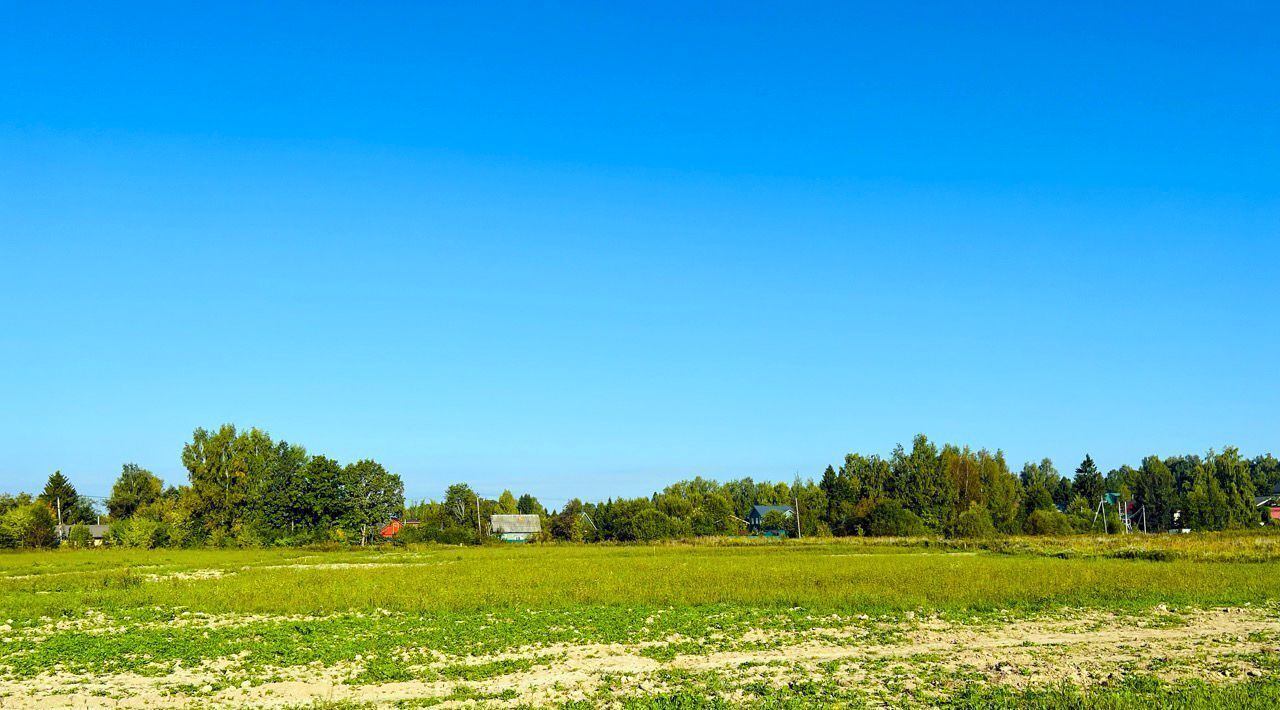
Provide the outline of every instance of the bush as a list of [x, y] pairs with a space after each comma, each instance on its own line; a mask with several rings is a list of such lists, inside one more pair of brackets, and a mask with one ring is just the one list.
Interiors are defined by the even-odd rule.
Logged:
[[70, 546], [74, 548], [87, 548], [93, 546], [93, 538], [87, 525], [81, 523], [72, 526], [69, 531], [67, 541]]
[[639, 512], [632, 521], [631, 528], [635, 539], [641, 541], [651, 541], [676, 537], [681, 533], [680, 526], [669, 516], [654, 508], [649, 508]]
[[0, 537], [7, 546], [32, 548], [51, 547], [57, 545], [57, 537], [54, 518], [48, 507], [40, 503], [32, 503], [13, 507], [0, 518]]
[[997, 533], [989, 511], [985, 507], [975, 502], [971, 502], [968, 509], [959, 515], [951, 527], [950, 536], [956, 538], [965, 538], [978, 539], [994, 537]]
[[771, 532], [779, 532], [789, 534], [794, 534], [794, 528], [795, 528], [793, 516], [790, 516], [780, 511], [773, 510], [766, 513], [761, 520], [760, 527], [762, 531]]
[[1042, 510], [1034, 510], [1027, 518], [1023, 527], [1025, 535], [1067, 535], [1075, 532], [1072, 522], [1067, 516], [1055, 510]]
[[872, 507], [867, 516], [865, 527], [868, 535], [875, 536], [887, 536], [904, 537], [925, 535], [927, 531], [923, 521], [914, 513], [904, 508], [897, 501], [888, 500], [879, 502]]
[[110, 537], [115, 544], [126, 547], [145, 549], [152, 549], [166, 546], [169, 542], [168, 528], [164, 523], [144, 518], [135, 517], [113, 523], [110, 528]]
[[433, 543], [455, 545], [472, 544], [476, 543], [476, 533], [474, 529], [463, 527], [451, 527], [443, 530], [429, 525], [404, 526], [391, 541], [396, 544]]

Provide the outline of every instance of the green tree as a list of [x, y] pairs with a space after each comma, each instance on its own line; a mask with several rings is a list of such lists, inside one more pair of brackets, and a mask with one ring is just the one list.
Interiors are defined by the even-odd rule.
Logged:
[[906, 509], [898, 502], [894, 500], [884, 500], [877, 503], [870, 509], [865, 524], [866, 533], [873, 536], [890, 536], [897, 537], [920, 536], [927, 533], [926, 527], [921, 519], [911, 511]]
[[457, 483], [448, 487], [443, 504], [446, 515], [447, 527], [469, 530], [473, 537], [477, 534], [478, 496], [467, 484]]
[[739, 529], [739, 525], [734, 517], [734, 509], [732, 500], [725, 493], [715, 492], [704, 495], [699, 498], [697, 506], [689, 522], [694, 535], [706, 536], [721, 535]]
[[678, 537], [682, 532], [682, 527], [677, 520], [654, 508], [650, 507], [639, 512], [632, 522], [632, 529], [634, 533], [634, 539], [641, 541], [651, 541]]
[[1021, 482], [1024, 488], [1040, 487], [1048, 491], [1052, 491], [1057, 487], [1061, 477], [1051, 459], [1046, 457], [1041, 460], [1038, 464], [1030, 462], [1024, 464], [1020, 477]]
[[996, 533], [996, 529], [989, 511], [983, 506], [976, 502], [971, 502], [967, 510], [959, 515], [950, 528], [950, 536], [957, 538], [970, 538], [977, 539], [993, 537]]
[[1055, 504], [1064, 508], [1067, 506], [1074, 496], [1071, 478], [1065, 477], [1059, 477], [1056, 485], [1050, 490]]
[[92, 522], [95, 518], [91, 502], [79, 495], [75, 488], [59, 470], [50, 475], [42, 492], [36, 499], [47, 506], [55, 516], [55, 522], [59, 522], [57, 516], [60, 512], [62, 524], [69, 525], [81, 522]]
[[1203, 465], [1196, 465], [1189, 489], [1185, 496], [1186, 508], [1186, 525], [1194, 530], [1220, 530], [1228, 527], [1230, 520], [1226, 497], [1221, 488], [1221, 484], [1210, 468]]
[[1260, 495], [1271, 494], [1280, 494], [1280, 461], [1269, 453], [1254, 458], [1250, 462], [1250, 470], [1256, 492]]
[[962, 448], [948, 444], [943, 447], [940, 456], [939, 465], [951, 489], [955, 490], [953, 516], [969, 510], [973, 503], [981, 505], [985, 499], [982, 483], [982, 472], [979, 458], [967, 447]]
[[350, 527], [359, 531], [362, 545], [366, 543], [367, 537], [371, 530], [387, 522], [404, 509], [403, 482], [399, 476], [388, 472], [381, 464], [371, 460], [361, 460], [344, 468], [345, 491], [349, 507], [344, 517]]
[[1011, 534], [1017, 532], [1019, 523], [1021, 487], [1019, 480], [1009, 469], [1002, 452], [998, 450], [994, 455], [984, 450], [978, 452], [981, 485], [983, 489], [983, 497], [994, 524], [999, 532]]
[[854, 507], [860, 494], [860, 481], [846, 473], [844, 469], [838, 472], [831, 466], [827, 466], [818, 484], [824, 494], [827, 504], [826, 510], [822, 512], [822, 520], [833, 530], [840, 532], [846, 529], [853, 514]]
[[536, 497], [527, 493], [521, 495], [517, 502], [517, 512], [520, 514], [546, 516], [546, 510]]
[[[886, 496], [892, 473], [889, 462], [877, 456], [864, 456], [860, 454], [850, 453], [845, 456], [844, 463], [836, 474], [838, 482], [827, 494], [828, 506], [827, 523], [836, 534], [851, 535], [860, 530], [859, 524], [868, 507]], [[827, 477], [824, 473], [824, 482]]]
[[163, 482], [149, 471], [129, 462], [123, 465], [121, 475], [113, 486], [110, 497], [107, 502], [107, 509], [113, 519], [122, 519], [131, 517], [140, 506], [149, 505], [161, 497], [163, 490]]
[[498, 499], [496, 506], [496, 512], [499, 514], [517, 514], [519, 511], [519, 505], [517, 500], [510, 490], [504, 490]]
[[1106, 491], [1104, 479], [1090, 455], [1087, 455], [1075, 472], [1075, 477], [1073, 485], [1074, 493], [1083, 497], [1095, 506]]
[[16, 506], [7, 511], [0, 519], [0, 537], [8, 546], [28, 548], [38, 548], [51, 547], [57, 545], [57, 536], [55, 530], [56, 521], [47, 505], [41, 502]]
[[340, 525], [350, 508], [350, 493], [343, 467], [336, 460], [314, 454], [303, 469], [304, 486], [303, 491], [302, 508], [307, 515], [307, 521], [310, 526], [324, 530], [328, 530]]
[[[1166, 464], [1154, 455], [1144, 458], [1133, 481], [1133, 497], [1139, 511], [1145, 511], [1146, 526], [1149, 531], [1167, 531], [1172, 525], [1172, 515], [1177, 506], [1176, 494], [1173, 475]], [[1142, 513], [1140, 512], [1138, 526], [1142, 524]]]
[[[590, 538], [591, 528], [584, 518], [585, 507], [581, 501], [575, 498], [567, 502], [565, 506], [552, 519], [550, 532], [554, 538], [572, 542], [583, 542]], [[634, 535], [618, 539], [637, 539]]]
[[253, 500], [253, 516], [255, 524], [262, 530], [272, 534], [282, 533], [295, 534], [300, 528], [306, 529], [313, 524], [314, 519], [309, 486], [305, 471], [310, 458], [304, 447], [280, 440], [275, 446], [275, 452], [258, 484]]
[[919, 517], [929, 529], [939, 531], [950, 520], [958, 494], [941, 467], [937, 447], [930, 442], [925, 435], [921, 434], [914, 438], [911, 452], [906, 454], [900, 445], [895, 449], [891, 464], [893, 479], [890, 495]]
[[81, 549], [88, 548], [93, 546], [93, 539], [88, 526], [83, 523], [78, 523], [70, 528], [68, 533], [67, 542], [71, 547]]
[[817, 536], [820, 528], [824, 528], [823, 514], [828, 505], [826, 496], [822, 488], [811, 480], [801, 480], [798, 476], [791, 485], [791, 502], [796, 515], [792, 524], [791, 533], [803, 536]]
[[260, 487], [260, 483], [271, 467], [275, 449], [270, 437], [264, 432], [255, 428], [239, 433], [232, 424], [225, 424], [212, 434], [201, 427], [195, 430], [191, 441], [183, 447], [182, 460], [189, 473], [191, 488], [199, 503], [198, 510], [203, 524], [208, 531], [222, 536], [237, 532], [244, 517], [251, 511], [250, 498]]
[[1030, 487], [1023, 490], [1023, 508], [1024, 518], [1038, 510], [1057, 510], [1052, 495], [1039, 482]]
[[1222, 524], [1224, 528], [1243, 528], [1256, 526], [1259, 520], [1258, 513], [1254, 505], [1255, 491], [1248, 462], [1241, 457], [1237, 448], [1227, 447], [1219, 454], [1210, 451], [1205, 460], [1205, 466], [1217, 480], [1222, 494], [1223, 519]]
[[1066, 535], [1073, 533], [1073, 525], [1068, 516], [1061, 513], [1054, 509], [1039, 509], [1032, 512], [1025, 521], [1023, 530], [1026, 535]]
[[[1066, 507], [1065, 513], [1070, 524], [1076, 532], [1089, 532], [1095, 527], [1094, 520], [1097, 505], [1096, 501], [1092, 504], [1081, 495], [1075, 495]], [[1048, 535], [1057, 533], [1044, 533]]]
[[761, 518], [760, 527], [762, 532], [777, 533], [785, 532], [791, 535], [795, 535], [794, 516], [790, 516], [778, 510], [770, 510]]

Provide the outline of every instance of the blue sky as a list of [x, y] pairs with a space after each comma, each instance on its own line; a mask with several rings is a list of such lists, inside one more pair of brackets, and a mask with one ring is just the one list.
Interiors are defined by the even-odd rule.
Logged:
[[1051, 455], [1065, 471], [1091, 452], [1105, 470], [1142, 457], [1237, 445], [1248, 455], [1280, 450], [1280, 56], [1273, 41], [1280, 14], [1270, 3], [1006, 3], [442, 4], [437, 5], [0, 3], [0, 489], [34, 489], [59, 468], [85, 493], [105, 495], [124, 461], [184, 481], [178, 453], [195, 426], [252, 425], [344, 461], [371, 456], [403, 475], [409, 497], [437, 496], [450, 481], [470, 480], [484, 493], [531, 490], [553, 506], [571, 496], [638, 495], [685, 476], [780, 478], [815, 476], [850, 450], [885, 453], [916, 434], [1005, 451], [1013, 465]]

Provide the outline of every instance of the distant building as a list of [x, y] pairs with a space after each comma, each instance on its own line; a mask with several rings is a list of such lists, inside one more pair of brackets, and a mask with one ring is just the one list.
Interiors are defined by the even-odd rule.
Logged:
[[388, 524], [380, 529], [380, 533], [383, 538], [392, 538], [404, 527], [398, 519], [394, 519]]
[[1268, 495], [1255, 497], [1255, 507], [1265, 511], [1269, 520], [1276, 521], [1280, 521], [1280, 493], [1275, 493]]
[[767, 530], [763, 529], [763, 522], [765, 517], [772, 512], [779, 512], [789, 520], [794, 517], [794, 509], [790, 506], [766, 505], [754, 505], [748, 515], [747, 519], [749, 530], [756, 533], [773, 534], [785, 533], [781, 530]]
[[[87, 527], [94, 546], [102, 546], [109, 531], [109, 525], [105, 524], [88, 524]], [[70, 531], [73, 526], [69, 525], [60, 525], [56, 527], [59, 540], [64, 540], [68, 539]]]
[[538, 536], [541, 532], [540, 516], [533, 514], [526, 515], [522, 514], [495, 514], [490, 517], [490, 529], [492, 534], [507, 542], [526, 542]]

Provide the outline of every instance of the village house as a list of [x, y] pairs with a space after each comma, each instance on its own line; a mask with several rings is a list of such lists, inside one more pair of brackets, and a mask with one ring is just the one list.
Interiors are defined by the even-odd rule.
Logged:
[[771, 535], [785, 534], [785, 531], [778, 529], [764, 529], [764, 519], [771, 512], [781, 513], [788, 521], [795, 516], [792, 506], [778, 505], [754, 505], [748, 515], [747, 521], [750, 532]]
[[533, 514], [495, 514], [490, 516], [490, 529], [492, 534], [507, 542], [526, 542], [536, 538], [541, 532], [540, 516]]
[[[88, 524], [84, 527], [87, 527], [94, 546], [102, 546], [109, 532], [109, 525], [105, 524]], [[67, 540], [73, 526], [69, 525], [57, 525], [57, 535], [59, 540]]]
[[1270, 494], [1254, 497], [1255, 507], [1266, 513], [1266, 519], [1272, 521], [1280, 521], [1280, 484], [1278, 484]]

